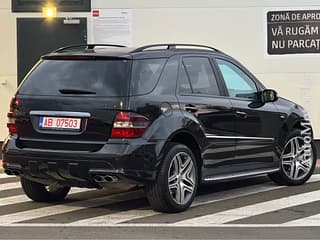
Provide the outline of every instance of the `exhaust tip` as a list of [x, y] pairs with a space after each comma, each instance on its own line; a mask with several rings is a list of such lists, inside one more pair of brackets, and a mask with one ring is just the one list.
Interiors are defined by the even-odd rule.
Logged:
[[97, 183], [107, 183], [116, 182], [120, 179], [118, 177], [110, 175], [95, 175], [93, 178], [93, 180]]
[[19, 170], [7, 169], [3, 171], [8, 175], [11, 175], [20, 176], [22, 172]]
[[94, 181], [98, 183], [99, 183], [103, 182], [104, 178], [103, 180], [103, 176], [99, 175], [95, 175], [93, 178]]
[[3, 171], [8, 175], [14, 175], [14, 174], [11, 170], [7, 169]]
[[109, 175], [107, 175], [104, 177], [107, 182], [116, 182], [120, 179], [118, 177]]
[[22, 173], [20, 171], [14, 170], [13, 169], [12, 173], [17, 176], [18, 176]]

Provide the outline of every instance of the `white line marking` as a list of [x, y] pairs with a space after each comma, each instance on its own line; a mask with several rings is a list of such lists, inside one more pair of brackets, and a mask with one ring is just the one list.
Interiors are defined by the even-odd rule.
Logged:
[[[78, 221], [68, 224], [73, 226], [82, 225], [86, 225], [111, 224], [117, 224], [131, 220], [145, 217], [158, 215], [159, 213], [152, 210], [140, 209], [134, 209], [136, 210], [131, 210], [97, 217], [86, 219]], [[269, 186], [271, 185], [264, 186], [264, 184], [259, 185], [251, 186], [241, 190], [237, 189], [228, 190], [223, 192], [214, 193], [197, 197], [191, 207], [193, 207], [210, 203], [221, 200], [225, 200], [230, 198], [247, 195], [259, 192], [267, 191], [273, 189], [279, 188], [281, 187]]]
[[[28, 202], [32, 201], [26, 195], [22, 194], [23, 195], [17, 195], [9, 197], [1, 198], [0, 199], [0, 206], [9, 206], [12, 204], [16, 204], [21, 203]], [[85, 192], [97, 190], [95, 189], [77, 188], [71, 188], [70, 192], [68, 193], [71, 195], [75, 193]]]
[[137, 199], [142, 197], [141, 191], [136, 191], [132, 192], [128, 192], [111, 195], [82, 201], [78, 201], [70, 203], [55, 205], [37, 209], [29, 210], [21, 212], [10, 214], [0, 216], [0, 225], [29, 220], [33, 219], [47, 216], [75, 211], [92, 207], [96, 207], [100, 205], [129, 200]]
[[159, 213], [149, 209], [143, 209], [139, 208], [133, 210], [125, 211], [107, 215], [101, 216], [96, 217], [82, 220], [73, 222], [69, 224], [66, 225], [70, 226], [94, 225], [109, 224], [116, 224], [127, 221], [139, 218], [157, 215]]
[[320, 226], [320, 214], [318, 214], [304, 218], [302, 218], [295, 220], [289, 222], [283, 223], [283, 225], [288, 226], [302, 225], [307, 226]]
[[[283, 188], [281, 187], [273, 185], [271, 182], [261, 184], [248, 186], [241, 188], [237, 189], [233, 189], [201, 196], [197, 197], [192, 206], [202, 205], [229, 198], [247, 195], [259, 192], [267, 191], [272, 189]], [[114, 224], [131, 220], [138, 218], [150, 216], [160, 214], [151, 210], [145, 210], [137, 209], [135, 210], [131, 210], [127, 212], [118, 213], [102, 216], [95, 218], [87, 219], [72, 223], [69, 225], [81, 225], [85, 223], [89, 225], [93, 225], [99, 222], [107, 224], [113, 223]], [[10, 204], [19, 203], [30, 201], [25, 195], [20, 195], [6, 198], [0, 198], [0, 207], [5, 205], [9, 206]], [[84, 191], [88, 191], [88, 189], [72, 188], [71, 193], [79, 192]], [[53, 209], [53, 212], [46, 211], [46, 215], [51, 215], [56, 214]], [[70, 211], [79, 210], [77, 209], [70, 209], [66, 208], [66, 212]], [[80, 201], [75, 203], [75, 205], [82, 205]], [[31, 214], [36, 214], [33, 210], [29, 210]], [[68, 207], [68, 204], [63, 205]], [[37, 218], [36, 216], [31, 218]], [[25, 221], [23, 220], [17, 220], [20, 221]], [[38, 210], [41, 211], [42, 208]], [[8, 217], [10, 218], [10, 214]], [[1, 223], [1, 216], [0, 221]]]
[[[99, 206], [99, 205], [111, 203], [110, 201], [117, 201], [119, 195], [125, 200], [136, 199], [128, 196], [134, 192], [129, 193], [121, 193], [93, 199], [71, 203], [51, 206], [43, 208], [5, 215], [0, 217], [0, 225], [4, 226], [8, 225], [25, 226], [66, 226], [66, 224], [41, 224], [37, 223], [33, 224], [15, 224], [15, 222], [23, 221], [60, 213], [76, 211], [85, 208]], [[121, 223], [132, 219], [155, 215], [160, 213], [156, 213], [151, 210], [136, 209], [134, 210], [130, 210], [126, 212], [118, 213], [108, 215], [94, 218], [91, 219], [91, 223], [85, 223], [90, 219], [80, 220], [67, 225], [74, 226], [116, 226], [113, 224], [128, 226], [171, 226], [166, 224], [121, 224]], [[247, 195], [279, 188], [284, 188], [284, 186], [276, 186], [271, 182], [267, 182], [262, 184], [243, 187], [200, 196], [196, 198], [192, 206], [202, 205], [221, 200]], [[315, 182], [320, 181], [320, 174], [313, 175], [309, 182]], [[183, 224], [181, 221], [178, 226], [196, 226], [193, 224]], [[219, 224], [210, 224], [210, 226], [223, 226]], [[72, 191], [77, 191], [88, 190], [86, 189], [76, 189]], [[237, 224], [233, 226], [241, 226], [241, 224]], [[248, 226], [246, 223], [242, 226]], [[262, 226], [271, 226], [269, 224]], [[259, 223], [257, 226], [262, 227]], [[201, 224], [197, 225], [201, 227]]]
[[[274, 190], [287, 187], [288, 186], [279, 186], [275, 185], [271, 180], [270, 182], [266, 182], [261, 184], [255, 185], [251, 185], [244, 187], [237, 188], [219, 192], [215, 193], [208, 194], [200, 196], [197, 197], [191, 206], [192, 207], [206, 204], [211, 203], [222, 200], [226, 200], [232, 198], [245, 196], [257, 193], [266, 192], [264, 191]], [[308, 183], [316, 182], [320, 181], [320, 174], [315, 174], [309, 179]]]
[[[283, 188], [283, 186], [276, 186], [270, 182], [261, 184], [248, 186], [242, 188], [236, 189], [232, 189], [224, 191], [196, 197], [196, 198], [191, 207], [208, 204], [208, 203], [212, 203], [217, 201], [229, 199], [231, 198], [244, 196], [252, 194], [280, 188]], [[72, 226], [85, 225], [112, 224], [117, 224], [131, 220], [161, 214], [152, 210], [138, 209], [131, 210], [124, 212], [120, 212], [112, 214], [100, 216], [73, 222], [68, 224], [68, 225]]]
[[[190, 227], [190, 228], [194, 227], [199, 228], [215, 227], [220, 228], [292, 228], [303, 227], [303, 225], [294, 225], [272, 224], [223, 224], [201, 225], [185, 224], [177, 225], [162, 223], [141, 223], [133, 224], [129, 223], [123, 224], [101, 224], [83, 225], [74, 225], [67, 224], [69, 225], [58, 223], [35, 223], [37, 224], [29, 223], [14, 223], [12, 224], [1, 224], [2, 227], [85, 227], [117, 227], [115, 228], [124, 227], [130, 227], [134, 228], [141, 227], [156, 227], [175, 228]], [[316, 224], [311, 226], [316, 227], [320, 226], [320, 222]]]
[[0, 173], [0, 179], [8, 178], [12, 178], [17, 176], [12, 175], [8, 175], [4, 173]]
[[289, 207], [292, 207], [312, 202], [320, 200], [320, 190], [316, 191], [305, 193], [291, 196], [269, 201], [264, 202], [250, 205], [243, 207], [238, 208], [220, 212], [199, 217], [190, 219], [175, 223], [176, 225], [183, 224], [208, 225], [217, 224], [221, 224], [253, 216], [274, 211]]
[[9, 205], [14, 204], [21, 203], [31, 201], [26, 195], [17, 195], [15, 196], [8, 197], [2, 198], [0, 198], [0, 206], [11, 206]]
[[15, 182], [11, 183], [0, 184], [0, 191], [8, 190], [17, 188], [21, 188], [20, 180], [19, 182]]
[[233, 198], [245, 196], [257, 193], [261, 193], [266, 191], [279, 189], [280, 188], [284, 188], [284, 186], [276, 186], [269, 182], [267, 182], [267, 183], [249, 186], [244, 187], [240, 188], [223, 191], [209, 194], [200, 196], [197, 197], [191, 206], [192, 207], [203, 205], [219, 201], [221, 201]]

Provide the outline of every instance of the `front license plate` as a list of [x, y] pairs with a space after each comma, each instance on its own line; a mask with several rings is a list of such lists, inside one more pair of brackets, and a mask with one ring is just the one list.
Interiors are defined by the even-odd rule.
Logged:
[[46, 129], [65, 130], [80, 130], [81, 123], [81, 119], [79, 118], [75, 118], [57, 117], [53, 117], [42, 116], [39, 120], [39, 128], [42, 129]]

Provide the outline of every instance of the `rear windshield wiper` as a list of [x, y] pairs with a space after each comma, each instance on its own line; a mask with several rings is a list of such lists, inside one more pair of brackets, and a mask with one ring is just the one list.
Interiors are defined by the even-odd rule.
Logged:
[[96, 92], [84, 90], [74, 89], [60, 89], [59, 92], [63, 94], [96, 94]]

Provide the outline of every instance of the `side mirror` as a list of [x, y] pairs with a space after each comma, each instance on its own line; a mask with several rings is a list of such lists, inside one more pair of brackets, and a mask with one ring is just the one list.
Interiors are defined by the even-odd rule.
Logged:
[[261, 96], [261, 102], [264, 103], [270, 102], [274, 102], [278, 99], [278, 95], [276, 91], [271, 89], [266, 89], [262, 91]]

